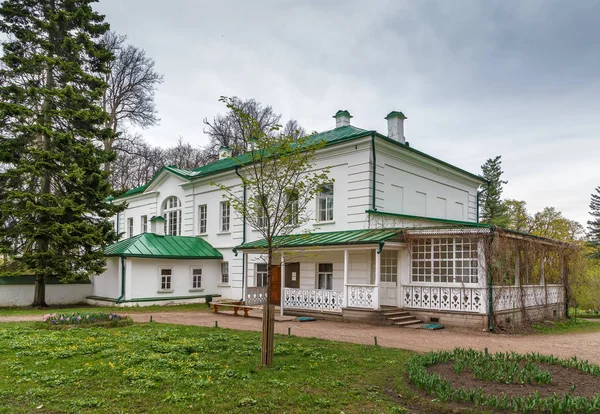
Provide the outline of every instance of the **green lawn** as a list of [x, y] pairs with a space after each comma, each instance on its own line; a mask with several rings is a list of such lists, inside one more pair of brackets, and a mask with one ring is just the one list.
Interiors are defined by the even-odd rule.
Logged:
[[546, 322], [546, 323], [533, 326], [534, 330], [542, 334], [559, 334], [582, 333], [589, 333], [600, 332], [600, 321], [591, 321], [578, 318], [573, 318], [566, 321], [554, 322]]
[[58, 307], [50, 307], [42, 309], [29, 307], [9, 308], [0, 308], [0, 316], [40, 315], [57, 312], [58, 313], [81, 313], [85, 312], [92, 313], [97, 313], [101, 312], [108, 313], [129, 313], [150, 312], [187, 312], [210, 311], [206, 304], [193, 304], [166, 306], [156, 305], [144, 307], [96, 307], [81, 305], [76, 305], [69, 307], [63, 305]]
[[412, 353], [393, 349], [283, 336], [276, 337], [274, 363], [271, 369], [260, 369], [260, 333], [160, 324], [139, 324], [122, 328], [81, 328], [62, 331], [38, 330], [25, 323], [0, 323], [0, 413], [125, 412], [180, 413], [184, 412], [247, 413], [283, 412], [294, 413], [372, 413], [406, 412], [404, 407], [421, 412], [445, 412], [447, 407], [417, 396], [407, 384], [404, 363]]

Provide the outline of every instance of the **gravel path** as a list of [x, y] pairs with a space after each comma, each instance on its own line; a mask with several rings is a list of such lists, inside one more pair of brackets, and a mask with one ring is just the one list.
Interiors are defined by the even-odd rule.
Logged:
[[[314, 337], [323, 339], [362, 344], [373, 344], [375, 335], [380, 346], [423, 352], [433, 350], [450, 350], [456, 347], [468, 347], [481, 350], [487, 347], [490, 352], [513, 351], [521, 353], [536, 352], [563, 357], [575, 356], [600, 365], [600, 332], [594, 333], [551, 335], [508, 335], [474, 331], [447, 329], [432, 331], [418, 329], [400, 328], [392, 326], [377, 326], [365, 324], [324, 321], [310, 322], [284, 321], [275, 323], [276, 333], [286, 334], [290, 326], [292, 335], [304, 337]], [[261, 331], [261, 320], [257, 318], [234, 317], [227, 314], [215, 314], [208, 312], [129, 313], [135, 322], [148, 322], [151, 314], [155, 322], [202, 326], [214, 326], [217, 320], [220, 328], [226, 328], [238, 330]], [[36, 321], [42, 318], [38, 315], [0, 317], [0, 322]]]

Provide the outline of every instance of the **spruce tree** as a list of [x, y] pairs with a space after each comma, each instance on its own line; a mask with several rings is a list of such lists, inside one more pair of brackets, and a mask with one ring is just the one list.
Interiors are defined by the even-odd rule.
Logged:
[[480, 221], [484, 223], [493, 224], [498, 226], [505, 227], [509, 224], [510, 219], [508, 215], [508, 209], [502, 200], [501, 196], [503, 191], [503, 185], [508, 182], [501, 179], [503, 172], [501, 168], [501, 156], [497, 156], [493, 159], [488, 159], [482, 168], [483, 177], [488, 180], [489, 184], [487, 191], [483, 192], [480, 202]]
[[592, 248], [592, 257], [600, 260], [600, 186], [595, 188], [596, 193], [591, 195], [590, 210], [590, 214], [593, 218], [593, 220], [588, 221], [588, 231], [589, 243]]
[[98, 39], [110, 28], [91, 7], [92, 0], [6, 0], [0, 6], [0, 31], [6, 35], [0, 66], [0, 186], [2, 190], [0, 201], [0, 249], [8, 258], [0, 267], [0, 274], [22, 271], [35, 274], [34, 306], [45, 306], [45, 279], [52, 274], [64, 282], [101, 272], [105, 264], [102, 247], [117, 240], [116, 235], [107, 219], [123, 208], [110, 204], [107, 200], [111, 192], [106, 173], [102, 171], [102, 165], [114, 159], [114, 154], [104, 150], [100, 144], [113, 132], [105, 126], [107, 114], [99, 105], [106, 85], [102, 79], [112, 56]]

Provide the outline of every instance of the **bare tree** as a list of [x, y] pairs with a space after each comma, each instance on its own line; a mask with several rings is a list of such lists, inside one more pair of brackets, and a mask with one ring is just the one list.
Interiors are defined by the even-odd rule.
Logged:
[[[256, 130], [262, 133], [271, 133], [273, 129], [280, 122], [281, 115], [274, 112], [271, 106], [264, 106], [252, 98], [244, 101], [237, 97], [229, 98], [234, 106], [240, 109], [240, 112], [229, 109], [227, 113], [216, 115], [211, 123], [206, 117], [203, 121], [206, 127], [204, 131], [210, 138], [210, 143], [208, 149], [212, 155], [217, 154], [219, 147], [224, 146], [228, 146], [234, 150], [233, 156], [238, 155], [246, 151], [249, 140], [256, 135]], [[240, 116], [241, 113], [247, 114], [249, 118]], [[251, 123], [249, 117], [253, 120]]]
[[[114, 59], [111, 63], [105, 79], [108, 85], [102, 100], [102, 106], [110, 116], [106, 126], [111, 128], [116, 133], [123, 132], [128, 125], [145, 128], [156, 125], [159, 120], [154, 100], [156, 88], [163, 82], [163, 76], [156, 71], [154, 60], [147, 56], [145, 50], [134, 46], [125, 44], [126, 36], [119, 35], [114, 32], [107, 32], [103, 38], [103, 42], [114, 55]], [[104, 143], [106, 149], [113, 149], [114, 139], [107, 139]]]

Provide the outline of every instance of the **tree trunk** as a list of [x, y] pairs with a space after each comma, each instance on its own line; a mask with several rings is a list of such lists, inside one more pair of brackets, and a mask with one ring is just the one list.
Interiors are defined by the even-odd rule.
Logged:
[[35, 307], [47, 307], [45, 300], [45, 277], [42, 275], [36, 275], [35, 284], [34, 298], [32, 306]]
[[268, 252], [267, 279], [268, 280], [267, 287], [267, 303], [263, 306], [262, 331], [261, 363], [264, 367], [269, 367], [272, 365], [274, 344], [274, 305], [271, 304], [272, 265], [272, 250], [270, 247]]

